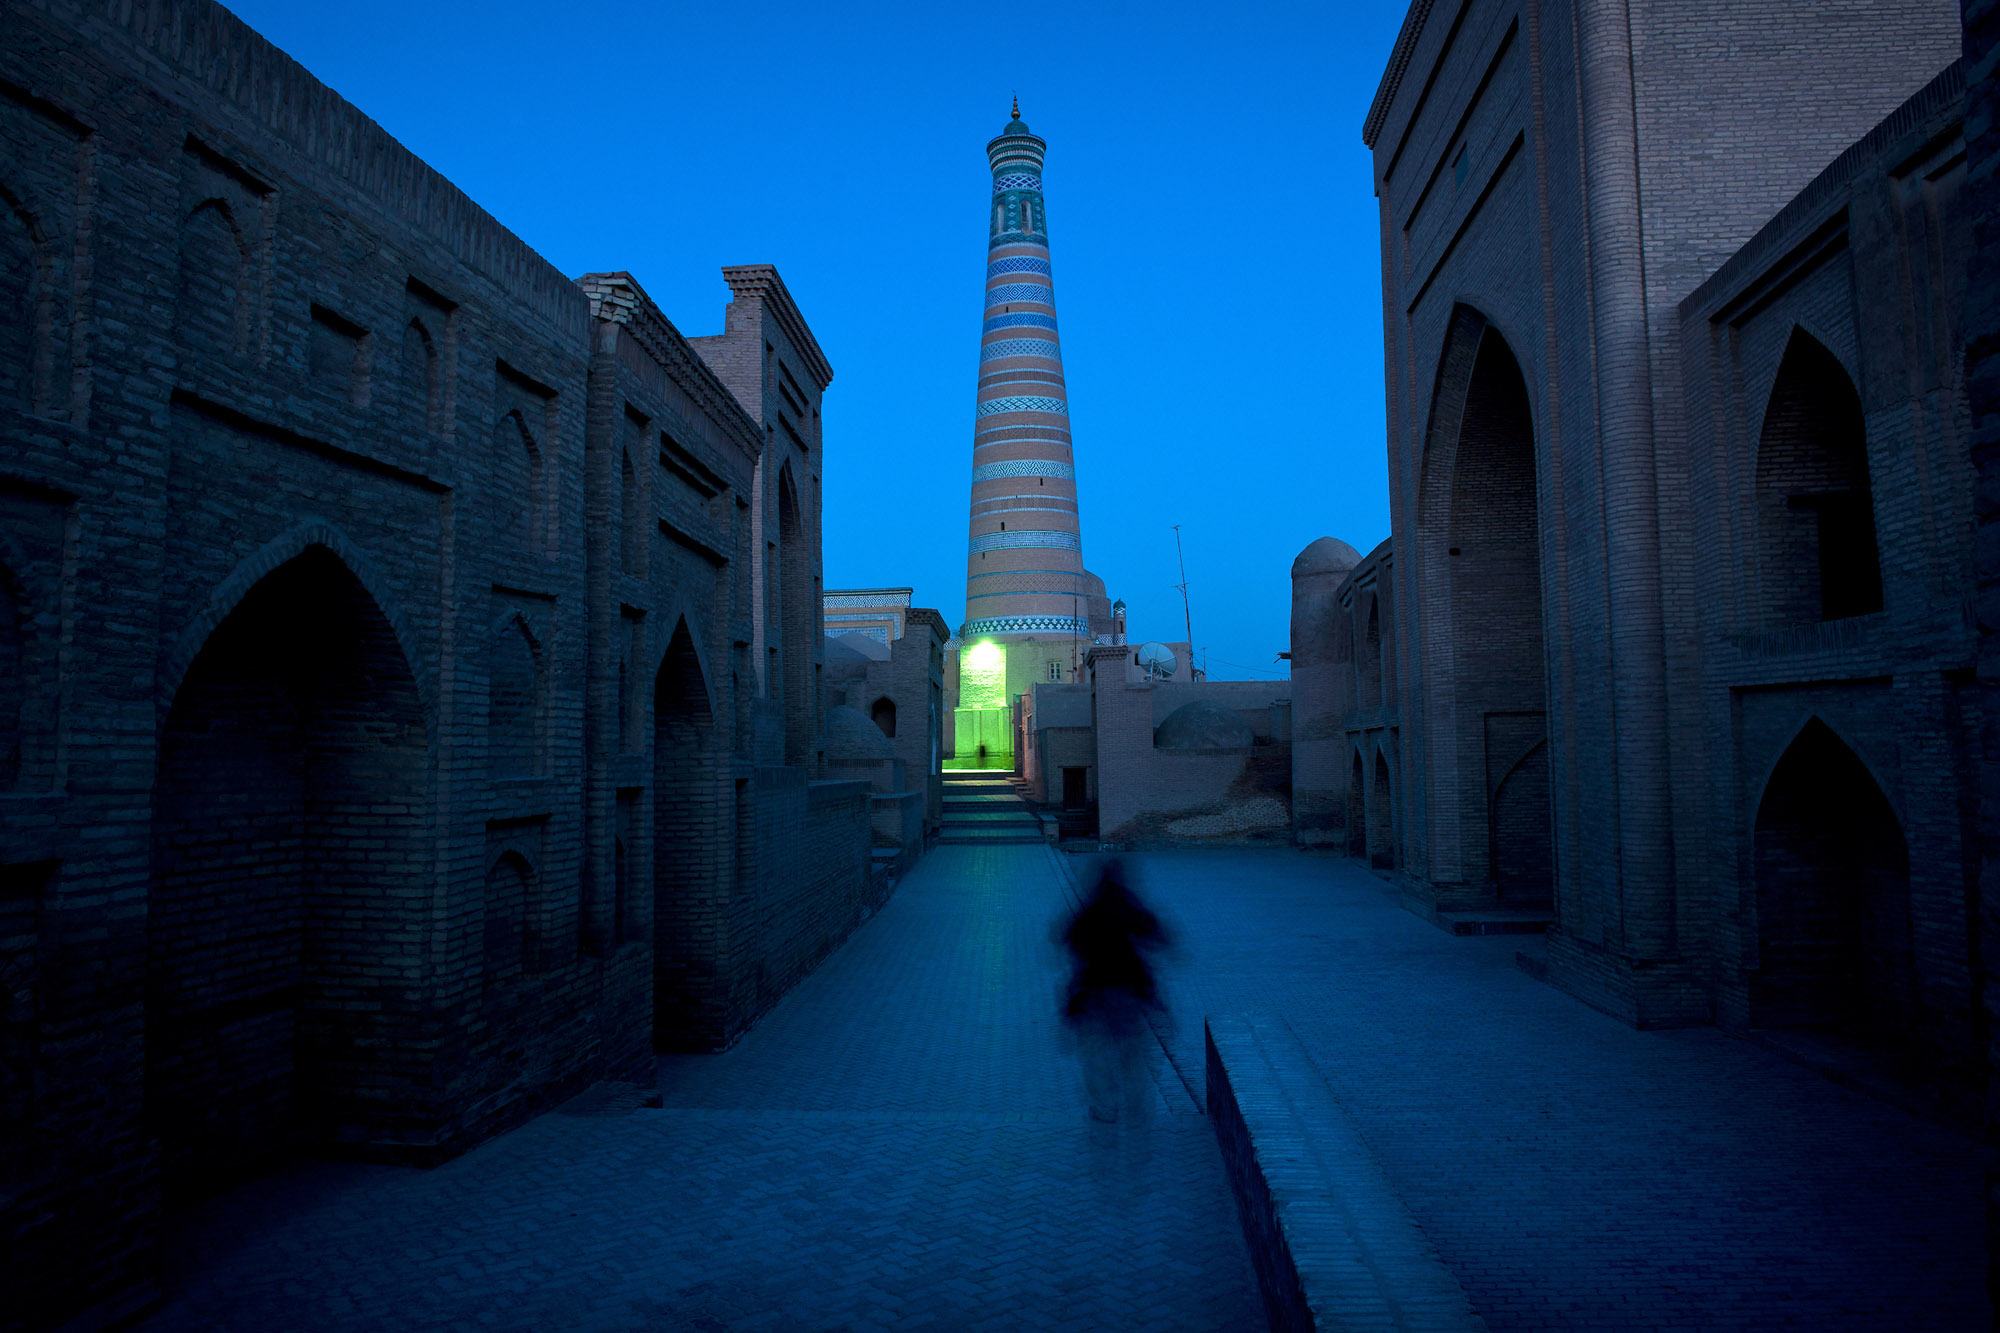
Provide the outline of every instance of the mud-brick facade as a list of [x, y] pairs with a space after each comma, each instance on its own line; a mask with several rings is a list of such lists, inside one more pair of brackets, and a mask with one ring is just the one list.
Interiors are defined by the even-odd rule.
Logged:
[[1293, 832], [1298, 845], [1342, 851], [1384, 871], [1401, 865], [1396, 793], [1400, 771], [1398, 699], [1392, 542], [1386, 539], [1364, 558], [1336, 538], [1318, 538], [1294, 560], [1291, 658], [1295, 705], [1293, 745]]
[[1971, 581], [1974, 491], [1962, 360], [1969, 242], [1961, 68], [1955, 64], [1837, 159], [1680, 306], [1687, 503], [1669, 518], [1691, 547], [1700, 596], [1689, 599], [1698, 677], [1675, 679], [1676, 852], [1685, 862], [1677, 926], [1684, 952], [1704, 961], [1718, 1021], [1729, 1028], [1858, 1028], [1920, 1058], [1952, 1118], [1971, 1123], [1983, 1098], [1984, 1061], [1971, 891], [1979, 866], [1973, 815], [1978, 750]]
[[1688, 538], [1693, 501], [1682, 385], [1681, 303], [1843, 152], [1930, 83], [1958, 54], [1957, 10], [1941, 0], [1834, 9], [1797, 0], [1740, 3], [1420, 1], [1411, 10], [1365, 125], [1380, 199], [1393, 553], [1393, 643], [1402, 771], [1394, 796], [1405, 869], [1414, 893], [1432, 910], [1555, 903], [1550, 979], [1633, 1023], [1708, 1022], [1717, 984], [1699, 922], [1719, 871], [1694, 851], [1712, 775], [1687, 767], [1703, 754], [1701, 627], [1718, 578], [1713, 552]]
[[[0, 392], [0, 1292], [0, 1324], [111, 1316], [147, 1300], [170, 1211], [299, 1149], [423, 1163], [440, 1160], [601, 1078], [650, 1082], [654, 1047], [727, 1045], [870, 909], [867, 796], [860, 784], [819, 782], [812, 671], [817, 629], [819, 398], [832, 374], [771, 269], [733, 270], [728, 332], [696, 353], [625, 274], [570, 281], [338, 97], [216, 5], [186, 1], [139, 7], [0, 5]], [[800, 408], [783, 423], [738, 371], [761, 362]]]

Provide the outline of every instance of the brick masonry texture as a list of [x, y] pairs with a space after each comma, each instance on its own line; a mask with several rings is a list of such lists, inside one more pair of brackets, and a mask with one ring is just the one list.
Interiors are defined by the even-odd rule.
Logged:
[[147, 1329], [380, 1328], [907, 1330], [1147, 1329], [1242, 1333], [1263, 1327], [1253, 1272], [1208, 1124], [1155, 1044], [1146, 1120], [1094, 1127], [1057, 1007], [1065, 966], [1049, 930], [1069, 901], [1050, 852], [1040, 846], [945, 847], [920, 862], [894, 898], [780, 1008], [728, 1052], [660, 1057], [661, 1109], [641, 1109], [637, 1097], [585, 1097], [431, 1172], [358, 1164], [313, 1163], [212, 1202], [189, 1216], [174, 1243], [170, 1295]]
[[1521, 972], [1514, 959], [1522, 937], [1451, 937], [1401, 908], [1397, 888], [1352, 862], [1282, 850], [1136, 852], [1123, 858], [1140, 892], [1176, 933], [1181, 949], [1161, 970], [1172, 1025], [1160, 1033], [1181, 1077], [1208, 1103], [1202, 1015], [1218, 1022], [1262, 1015], [1282, 1022], [1298, 1039], [1265, 1047], [1278, 1074], [1250, 1081], [1258, 1096], [1281, 1101], [1318, 1082], [1367, 1154], [1325, 1154], [1319, 1164], [1343, 1196], [1380, 1200], [1384, 1181], [1488, 1328], [1602, 1330], [1815, 1328], [1950, 1331], [1990, 1328], [1980, 1229], [1982, 1144], [1838, 1086], [1797, 1064], [1713, 1028], [1636, 1030]]
[[[1422, 911], [1552, 906], [1549, 978], [1631, 1024], [1834, 1025], [1912, 1050], [1945, 1116], [1976, 1115], [1984, 1057], [1967, 917], [1975, 729], [1966, 568], [1972, 552], [1963, 335], [1969, 253], [1957, 13], [1939, 0], [1865, 5], [1447, 1], [1413, 6], [1366, 127], [1380, 200], [1393, 545], [1313, 601], [1312, 652], [1338, 668], [1296, 723], [1317, 765], [1297, 836], [1398, 870]], [[1329, 767], [1335, 732], [1345, 733], [1346, 810]]]
[[862, 785], [820, 780], [819, 407], [832, 372], [774, 269], [733, 267], [724, 334], [687, 341], [625, 273], [564, 277], [374, 125], [220, 8], [193, 0], [137, 8], [22, 2], [0, 6], [0, 281], [14, 310], [0, 355], [0, 1272], [5, 1323], [115, 1314], [148, 1298], [164, 1217], [298, 1149], [428, 1164], [451, 1156], [604, 1078], [650, 1082], [653, 1049], [727, 1047], [881, 903], [887, 882], [869, 868], [869, 795]]

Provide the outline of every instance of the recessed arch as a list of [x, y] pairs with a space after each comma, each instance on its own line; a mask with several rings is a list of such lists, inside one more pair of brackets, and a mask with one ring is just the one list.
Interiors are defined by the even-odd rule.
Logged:
[[1381, 625], [1378, 596], [1372, 591], [1365, 595], [1366, 611], [1356, 659], [1359, 682], [1359, 702], [1362, 707], [1378, 707], [1383, 701]]
[[547, 671], [542, 644], [525, 614], [514, 612], [504, 616], [489, 636], [486, 655], [487, 675], [486, 724], [488, 777], [512, 779], [536, 776], [544, 771], [546, 760]]
[[434, 724], [428, 675], [417, 639], [390, 592], [390, 586], [366, 550], [333, 525], [316, 517], [299, 521], [240, 561], [207, 597], [166, 655], [157, 678], [156, 703], [162, 715], [169, 709], [191, 664], [222, 622], [234, 611], [244, 597], [273, 571], [317, 547], [333, 557], [363, 589], [389, 625], [408, 668], [418, 681], [420, 696], [425, 702], [426, 725]]
[[897, 713], [895, 702], [886, 695], [875, 700], [870, 709], [870, 718], [886, 737], [892, 738], [896, 737]]
[[[651, 929], [654, 946], [654, 1041], [660, 1050], [702, 1045], [704, 980], [714, 969], [712, 917], [726, 890], [735, 842], [733, 802], [727, 800], [724, 744], [693, 634], [684, 617], [670, 635], [654, 681], [654, 717]], [[636, 937], [646, 924], [635, 917], [620, 927], [626, 937]]]
[[1757, 952], [1750, 978], [1751, 1022], [1759, 1027], [1816, 1027], [1897, 1039], [1914, 1030], [1918, 1006], [1910, 909], [1909, 855], [1900, 821], [1883, 790], [1859, 755], [1816, 715], [1804, 724], [1774, 764], [1757, 804], [1752, 835]]
[[1347, 855], [1358, 858], [1367, 855], [1367, 809], [1368, 777], [1361, 749], [1353, 750], [1350, 781], [1346, 802]]
[[249, 351], [250, 313], [248, 271], [249, 251], [240, 222], [227, 201], [212, 197], [199, 203], [184, 217], [180, 230], [180, 265], [177, 289], [176, 328], [181, 340], [200, 352], [243, 356]]
[[[1480, 312], [1462, 305], [1453, 310], [1442, 348], [1425, 447], [1413, 570], [1422, 614], [1412, 626], [1423, 638], [1424, 679], [1412, 682], [1424, 702], [1429, 872], [1436, 881], [1462, 883], [1474, 898], [1504, 893], [1522, 900], [1546, 900], [1553, 895], [1552, 857], [1524, 853], [1523, 849], [1553, 844], [1552, 810], [1531, 798], [1530, 781], [1508, 784], [1517, 763], [1547, 739], [1538, 448], [1532, 397], [1520, 362], [1504, 337]], [[1508, 829], [1498, 827], [1495, 800], [1505, 786]], [[1522, 871], [1547, 862], [1550, 871]]]
[[793, 468], [789, 460], [780, 471], [777, 484], [779, 549], [778, 553], [780, 674], [785, 725], [785, 755], [788, 766], [807, 766], [812, 760], [817, 711], [813, 696], [812, 636], [815, 598], [805, 513]]
[[1394, 784], [1387, 756], [1379, 747], [1375, 749], [1372, 781], [1367, 802], [1367, 852], [1371, 866], [1378, 869], [1395, 869], [1399, 862], [1397, 851]]
[[506, 549], [518, 555], [541, 554], [545, 549], [546, 473], [544, 452], [536, 434], [519, 409], [506, 411], [496, 426], [493, 461], [493, 483], [496, 489], [494, 512], [500, 529], [498, 534]]
[[401, 352], [403, 390], [412, 410], [422, 422], [425, 433], [432, 436], [440, 433], [442, 415], [440, 362], [435, 340], [421, 317], [412, 317], [405, 327]]
[[1856, 385], [1839, 359], [1819, 340], [1795, 325], [1779, 365], [1760, 428], [1755, 483], [1755, 507], [1758, 585], [1754, 601], [1762, 627], [1770, 628], [1846, 618], [1881, 611], [1883, 593], [1864, 415]]
[[54, 332], [54, 298], [53, 265], [46, 237], [35, 213], [14, 190], [0, 183], [0, 404], [34, 411], [48, 392]]
[[198, 1195], [304, 1143], [366, 1141], [391, 1131], [383, 1110], [408, 1074], [385, 1055], [420, 1016], [429, 882], [428, 730], [417, 684], [391, 623], [351, 569], [328, 546], [313, 544], [259, 578], [216, 625], [173, 690], [157, 746], [147, 938], [145, 1115], [162, 1146], [162, 1172], [170, 1198]]

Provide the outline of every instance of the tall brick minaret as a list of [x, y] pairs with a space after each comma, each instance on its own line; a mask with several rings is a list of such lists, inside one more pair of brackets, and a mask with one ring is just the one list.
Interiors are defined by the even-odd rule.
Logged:
[[973, 446], [966, 619], [961, 629], [961, 711], [1003, 707], [1035, 681], [1070, 678], [1091, 641], [1092, 610], [1106, 616], [1103, 587], [1083, 566], [1067, 398], [1057, 327], [1041, 180], [1045, 143], [1020, 120], [1016, 101], [1012, 119], [986, 147], [994, 179], [988, 219], [990, 236]]

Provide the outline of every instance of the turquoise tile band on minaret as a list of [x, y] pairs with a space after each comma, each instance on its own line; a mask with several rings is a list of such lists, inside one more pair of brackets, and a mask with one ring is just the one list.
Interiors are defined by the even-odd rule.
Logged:
[[[1072, 639], [1089, 642], [1093, 586], [1082, 561], [1068, 401], [1055, 308], [1042, 174], [1046, 144], [1019, 119], [1017, 103], [1014, 116], [986, 148], [994, 182], [989, 202], [989, 257], [986, 265], [969, 526], [967, 603], [980, 609], [962, 625], [961, 636], [1013, 647], [1032, 639], [1061, 644], [1058, 655], [1068, 664]], [[1035, 577], [1010, 581], [1003, 576], [1031, 571]]]

